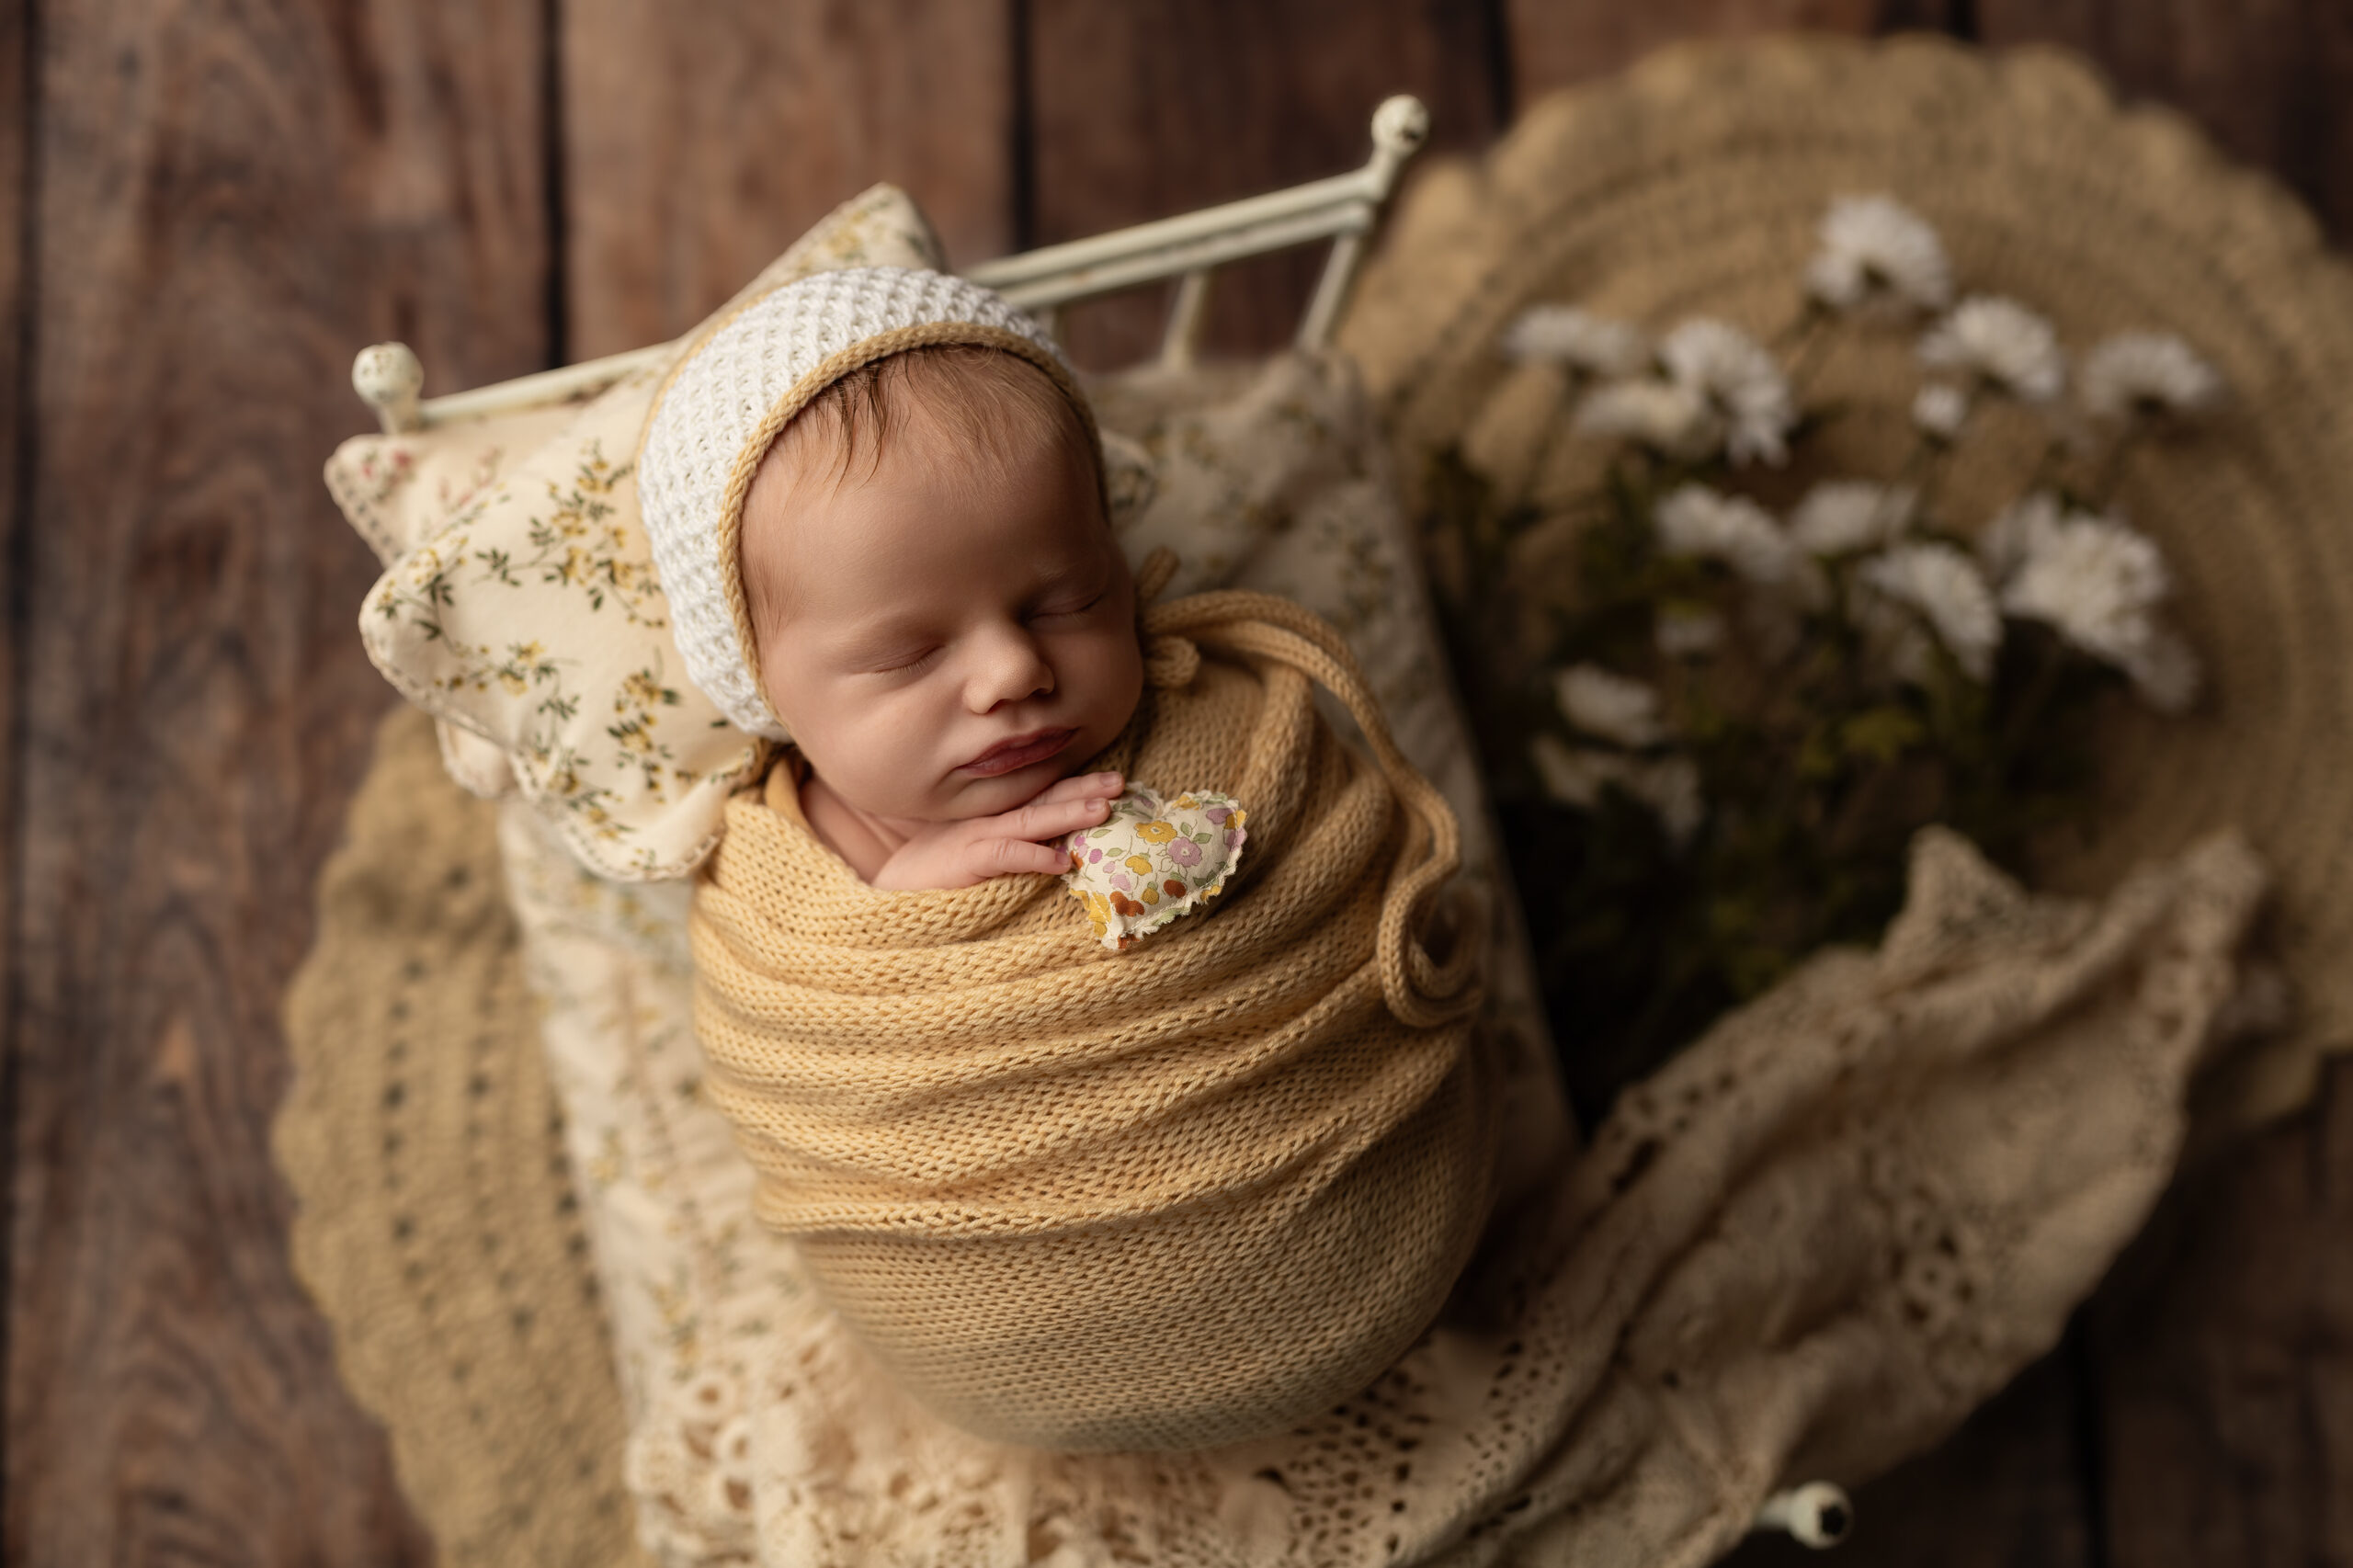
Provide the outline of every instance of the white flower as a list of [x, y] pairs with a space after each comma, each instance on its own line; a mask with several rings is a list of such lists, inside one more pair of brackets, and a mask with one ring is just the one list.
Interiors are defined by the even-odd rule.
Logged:
[[1608, 383], [1594, 390], [1580, 406], [1575, 426], [1586, 435], [1633, 439], [1672, 458], [1690, 461], [1711, 455], [1722, 441], [1723, 426], [1701, 394], [1688, 388], [1658, 380], [1643, 379]]
[[2083, 404], [2094, 416], [2120, 423], [2144, 413], [2183, 416], [2209, 411], [2222, 399], [2222, 382], [2218, 373], [2178, 335], [2136, 332], [2111, 335], [2094, 347], [2083, 359], [2079, 381]]
[[2146, 640], [2125, 656], [2120, 666], [2145, 704], [2161, 714], [2177, 715], [2186, 711], [2196, 699], [2202, 681], [2202, 671], [2198, 657], [2186, 640], [2166, 627], [2154, 625]]
[[1917, 356], [1928, 366], [1967, 372], [2027, 402], [2046, 403], [2058, 394], [2064, 381], [2064, 364], [2052, 327], [2047, 320], [2014, 301], [1995, 296], [1975, 296], [1965, 300], [1920, 340]]
[[1906, 530], [1917, 504], [1917, 493], [1908, 486], [1888, 487], [1864, 481], [1831, 481], [1816, 483], [1790, 514], [1789, 535], [1800, 548], [1816, 556], [1840, 555], [1892, 543]]
[[1641, 369], [1649, 354], [1643, 334], [1631, 324], [1606, 319], [1573, 306], [1537, 305], [1525, 311], [1508, 326], [1500, 345], [1505, 357], [1517, 362], [1552, 362], [1606, 376], [1629, 375]]
[[2002, 583], [2001, 606], [2008, 613], [2051, 624], [2067, 642], [2123, 671], [2143, 700], [2160, 712], [2179, 713], [2194, 702], [2203, 678], [2200, 662], [2188, 642], [2158, 621], [2154, 611], [2170, 592], [2170, 576], [2154, 542], [2115, 517], [2064, 512], [2055, 495], [2039, 492], [2005, 509], [1979, 540], [1979, 551], [1995, 580]]
[[1949, 444], [1957, 437], [1971, 411], [1971, 401], [1965, 389], [1947, 383], [1930, 382], [1921, 387], [1912, 404], [1911, 418], [1915, 426], [1937, 440]]
[[1758, 459], [1776, 466], [1787, 459], [1786, 437], [1798, 420], [1795, 403], [1785, 376], [1770, 354], [1746, 334], [1725, 323], [1709, 318], [1692, 318], [1676, 326], [1658, 347], [1658, 358], [1673, 382], [1701, 394], [1725, 425], [1727, 454], [1736, 465]]
[[1686, 846], [1704, 819], [1705, 808], [1698, 767], [1687, 757], [1643, 759], [1614, 752], [1571, 746], [1551, 733], [1540, 733], [1530, 741], [1530, 756], [1546, 794], [1558, 803], [1589, 811], [1598, 804], [1606, 788], [1613, 785], [1654, 812], [1672, 845]]
[[1641, 765], [1634, 775], [1632, 793], [1656, 813], [1671, 845], [1678, 848], [1687, 846], [1705, 818], [1705, 805], [1699, 773], [1696, 764], [1688, 757], [1673, 756]]
[[2053, 523], [2038, 515], [2025, 537], [2022, 556], [2002, 587], [2001, 608], [2009, 614], [2047, 623], [2069, 642], [2105, 662], [2127, 670], [2153, 657], [2152, 645], [2159, 631], [2152, 613], [2171, 589], [2163, 557], [2153, 541], [2118, 518], [2075, 512]]
[[1951, 293], [1950, 269], [1936, 231], [1911, 210], [1885, 196], [1841, 197], [1833, 201], [1820, 226], [1821, 247], [1807, 267], [1806, 287], [1812, 297], [1842, 312], [1866, 307], [1940, 311], [1949, 304]]
[[1699, 657], [1712, 653], [1723, 643], [1727, 630], [1723, 618], [1713, 610], [1668, 606], [1661, 608], [1654, 623], [1654, 644], [1662, 656], [1676, 659]]
[[1597, 804], [1607, 783], [1622, 782], [1635, 765], [1635, 760], [1622, 754], [1595, 749], [1572, 747], [1552, 733], [1540, 733], [1530, 741], [1530, 756], [1547, 796], [1558, 803], [1587, 810]]
[[1936, 641], [1923, 627], [1920, 615], [1879, 594], [1863, 595], [1854, 610], [1869, 662], [1898, 680], [1922, 686], [1928, 684], [1937, 665], [1933, 653]]
[[1751, 582], [1779, 585], [1792, 577], [1800, 560], [1793, 543], [1764, 508], [1745, 497], [1724, 494], [1703, 485], [1687, 483], [1665, 497], [1656, 507], [1654, 523], [1660, 548], [1667, 554], [1722, 561]]
[[1596, 665], [1584, 663], [1555, 672], [1554, 693], [1559, 710], [1574, 729], [1634, 749], [1656, 744], [1667, 736], [1657, 691], [1643, 682], [1622, 676]]
[[1867, 586], [1921, 613], [1964, 671], [1982, 682], [1991, 676], [1993, 657], [2001, 641], [2001, 620], [1993, 594], [1975, 563], [1959, 549], [1941, 543], [1900, 545], [1865, 562], [1859, 574]]
[[2048, 492], [2036, 492], [2019, 499], [2000, 512], [1976, 539], [1976, 550], [1988, 579], [1997, 584], [2006, 583], [2018, 568], [2062, 520], [2062, 507], [2056, 496]]

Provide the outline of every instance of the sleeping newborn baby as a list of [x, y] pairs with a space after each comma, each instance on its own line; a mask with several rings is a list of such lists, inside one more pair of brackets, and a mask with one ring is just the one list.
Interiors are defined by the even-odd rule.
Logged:
[[957, 344], [911, 349], [860, 367], [825, 388], [785, 426], [758, 464], [744, 503], [740, 567], [764, 691], [808, 767], [799, 801], [811, 831], [873, 888], [955, 890], [1005, 873], [1063, 871], [1066, 852], [1046, 843], [1104, 822], [1125, 780], [1116, 770], [1065, 778], [1105, 749], [1130, 722], [1142, 688], [1133, 585], [1106, 516], [1091, 434], [1056, 383], [1032, 363], [999, 348]]
[[[706, 1091], [757, 1170], [756, 1214], [787, 1235], [840, 1318], [922, 1404], [983, 1437], [1052, 1449], [1199, 1449], [1274, 1431], [1362, 1390], [1429, 1324], [1467, 1259], [1492, 1199], [1493, 1128], [1472, 933], [1448, 931], [1438, 896], [1459, 861], [1455, 821], [1437, 791], [1399, 756], [1342, 641], [1329, 626], [1287, 601], [1228, 591], [1138, 609], [1138, 592], [1106, 513], [1099, 442], [1087, 402], [1043, 332], [990, 292], [941, 274], [875, 267], [815, 275], [745, 304], [684, 352], [650, 415], [639, 459], [644, 518], [689, 675], [742, 728], [788, 743], [758, 787], [733, 797], [690, 914]], [[1336, 695], [1363, 732], [1352, 746], [1317, 711], [1318, 687]]]

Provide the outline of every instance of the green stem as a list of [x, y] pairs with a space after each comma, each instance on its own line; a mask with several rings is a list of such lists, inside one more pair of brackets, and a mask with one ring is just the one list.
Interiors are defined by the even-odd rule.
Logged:
[[1835, 859], [1848, 855], [1864, 837], [1869, 816], [1895, 781], [1898, 765], [1893, 762], [1875, 763], [1868, 773], [1849, 789], [1822, 838], [1827, 855]]
[[2129, 423], [2124, 430], [2111, 445], [2094, 489], [2093, 505], [2098, 510], [2106, 511], [2121, 482], [2125, 464], [2143, 434], [2143, 422], [2136, 418]]
[[2048, 486], [2063, 455], [2063, 442], [2054, 437], [2047, 443], [2027, 483], [2020, 492], [2021, 498], [2031, 495]]
[[1786, 348], [1794, 342], [1801, 344], [1814, 334], [1826, 317], [1827, 312], [1819, 301], [1809, 297], [1795, 318], [1776, 334], [1769, 347], [1776, 350]]
[[1942, 442], [1929, 442], [1930, 451], [1925, 465], [1927, 472], [1919, 483], [1915, 517], [1923, 521], [1933, 516], [1943, 483], [1951, 471], [1952, 447]]
[[2040, 725], [2041, 714], [2054, 694], [2068, 653], [2063, 642], [2053, 635], [2045, 646], [2041, 661], [2029, 687], [2005, 725], [1997, 754], [1997, 779], [2006, 789], [2022, 745]]
[[1926, 516], [1926, 483], [1921, 472], [1931, 464], [1940, 445], [1924, 434], [1917, 437], [1894, 478], [1882, 487], [1882, 493], [1874, 508], [1870, 532], [1874, 539], [1881, 537], [1893, 519], [1884, 516], [1886, 509], [1894, 505], [1895, 493], [1910, 484], [1920, 492], [1920, 503], [1915, 515]]
[[1831, 341], [1831, 335], [1821, 329], [1827, 320], [1826, 314], [1811, 308], [1803, 321], [1804, 334], [1792, 358], [1789, 378], [1792, 399], [1801, 402], [1819, 367], [1823, 350]]
[[1560, 396], [1553, 407], [1516, 494], [1503, 510], [1509, 512], [1529, 506], [1546, 467], [1559, 445], [1564, 430], [1571, 425], [1573, 408], [1587, 379], [1582, 371], [1570, 370]]

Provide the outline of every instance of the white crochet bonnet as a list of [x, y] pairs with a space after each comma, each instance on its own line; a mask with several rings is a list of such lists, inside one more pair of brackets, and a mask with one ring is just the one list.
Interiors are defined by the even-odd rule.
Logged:
[[822, 271], [759, 296], [721, 320], [682, 355], [656, 396], [641, 440], [637, 471], [642, 520], [688, 676], [740, 729], [767, 738], [790, 738], [763, 689], [740, 565], [739, 541], [745, 499], [758, 463], [785, 425], [829, 384], [860, 367], [905, 349], [949, 344], [977, 345], [1010, 352], [1039, 367], [1064, 392], [1099, 449], [1093, 414], [1070, 369], [1041, 327], [995, 292], [948, 274], [899, 267]]

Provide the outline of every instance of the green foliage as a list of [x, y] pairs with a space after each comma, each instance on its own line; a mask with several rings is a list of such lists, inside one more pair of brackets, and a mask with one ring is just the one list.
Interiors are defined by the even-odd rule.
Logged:
[[[1887, 624], [1859, 617], [1851, 559], [1819, 562], [1826, 593], [1790, 608], [1779, 640], [1756, 634], [1756, 590], [1717, 563], [1661, 552], [1652, 519], [1657, 499], [1684, 480], [1722, 476], [1628, 451], [1596, 494], [1572, 507], [1574, 547], [1549, 575], [1523, 569], [1514, 549], [1539, 524], [1560, 528], [1563, 517], [1501, 501], [1457, 452], [1447, 451], [1427, 474], [1424, 536], [1444, 629], [1490, 779], [1578, 1115], [1591, 1124], [1624, 1083], [1653, 1069], [1728, 1008], [1760, 994], [1827, 943], [1874, 943], [1901, 903], [1906, 846], [1923, 824], [1947, 823], [2014, 868], [2040, 835], [2078, 820], [2088, 796], [2090, 708], [2119, 678], [2038, 626], [2010, 621], [1990, 680], [1972, 680], [1921, 623], [1902, 679], [1890, 670]], [[1674, 739], [1632, 759], [1671, 753], [1697, 768], [1707, 813], [1685, 843], [1675, 843], [1654, 809], [1613, 781], [1587, 806], [1554, 800], [1530, 754], [1537, 736], [1588, 748], [1553, 703], [1553, 673], [1582, 662], [1649, 682]], [[1657, 646], [1662, 615], [1721, 617], [1727, 641], [1711, 656], [1668, 657]]]

